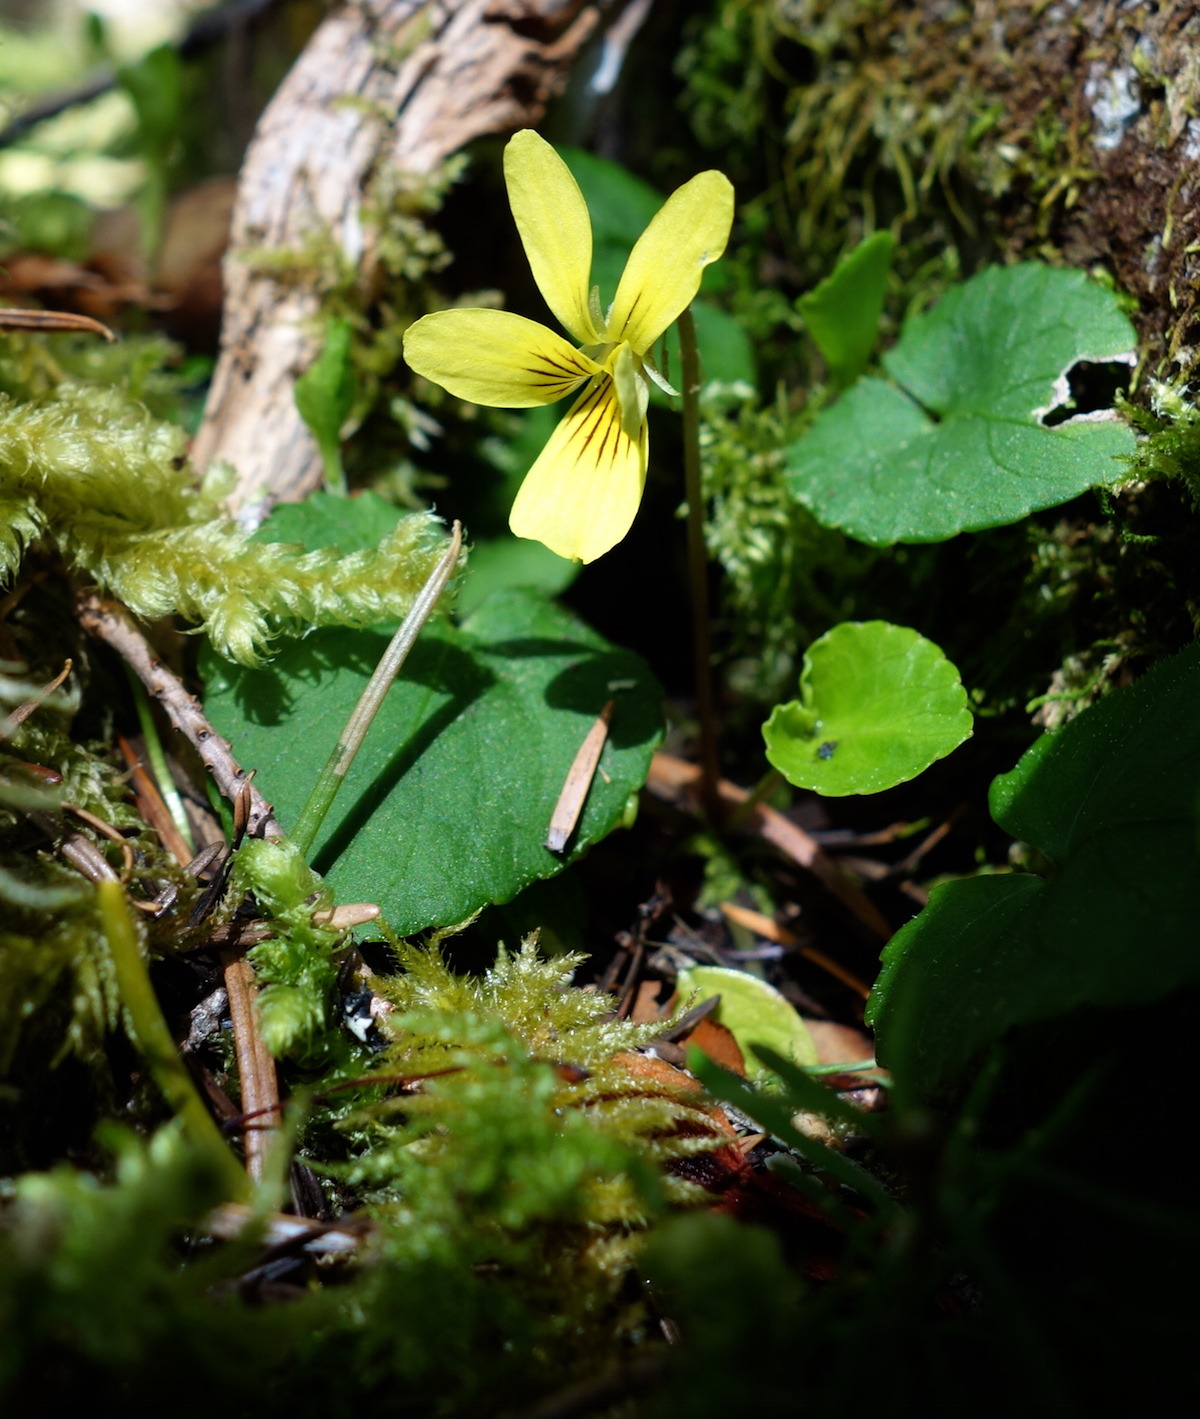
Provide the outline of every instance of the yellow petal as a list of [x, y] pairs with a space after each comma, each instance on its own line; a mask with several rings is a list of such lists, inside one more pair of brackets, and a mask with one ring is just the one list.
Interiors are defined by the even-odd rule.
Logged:
[[733, 189], [726, 176], [714, 170], [699, 174], [671, 195], [635, 245], [620, 282], [608, 323], [607, 338], [612, 341], [626, 340], [638, 354], [644, 353], [691, 302], [698, 290], [704, 268], [722, 255], [728, 241], [733, 215]]
[[535, 132], [527, 129], [516, 133], [504, 149], [504, 172], [511, 208], [536, 283], [552, 313], [580, 344], [599, 344], [601, 339], [590, 316], [588, 303], [592, 250], [592, 227], [584, 197], [566, 165], [550, 145]]
[[602, 379], [586, 390], [561, 422], [523, 482], [512, 509], [509, 526], [516, 536], [538, 540], [563, 557], [590, 563], [613, 547], [629, 531], [639, 506], [646, 475], [648, 439], [644, 420], [633, 439], [621, 429], [621, 413], [611, 379]]
[[421, 317], [404, 334], [404, 356], [410, 368], [463, 399], [488, 406], [520, 408], [551, 403], [574, 391], [581, 382], [602, 370], [599, 365], [552, 331], [538, 323], [511, 313], [485, 309], [453, 309]]

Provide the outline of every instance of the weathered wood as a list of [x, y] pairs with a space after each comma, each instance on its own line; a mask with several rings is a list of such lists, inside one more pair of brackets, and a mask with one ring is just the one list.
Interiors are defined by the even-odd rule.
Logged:
[[351, 263], [360, 265], [368, 237], [359, 215], [366, 186], [381, 162], [417, 174], [429, 173], [472, 139], [536, 124], [587, 38], [626, 7], [624, 0], [362, 0], [340, 9], [324, 21], [264, 113], [243, 166], [225, 273], [227, 295], [220, 354], [204, 419], [193, 449], [198, 467], [227, 460], [238, 473], [231, 504], [246, 521], [256, 521], [273, 502], [300, 498], [319, 484], [322, 470], [317, 448], [294, 407], [293, 384], [314, 358], [316, 293], [245, 262], [248, 251], [301, 247], [315, 236], [337, 242]]

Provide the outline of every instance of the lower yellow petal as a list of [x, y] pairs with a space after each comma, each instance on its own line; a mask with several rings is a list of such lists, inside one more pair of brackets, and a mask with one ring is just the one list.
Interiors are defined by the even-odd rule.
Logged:
[[562, 557], [589, 563], [615, 546], [628, 532], [640, 504], [647, 468], [648, 435], [644, 419], [634, 439], [622, 430], [620, 408], [611, 378], [604, 378], [588, 388], [562, 420], [522, 484], [510, 515], [510, 528], [516, 536], [540, 541]]
[[409, 367], [460, 398], [491, 407], [523, 408], [551, 403], [574, 391], [582, 382], [600, 371], [602, 367], [543, 325], [512, 313], [485, 309], [452, 309], [421, 317], [404, 334], [404, 355]]

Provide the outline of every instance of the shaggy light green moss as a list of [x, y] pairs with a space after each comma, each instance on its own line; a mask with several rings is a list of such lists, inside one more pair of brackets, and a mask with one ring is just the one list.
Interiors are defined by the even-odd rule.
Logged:
[[157, 420], [117, 390], [63, 382], [44, 397], [20, 401], [0, 394], [0, 579], [14, 576], [27, 549], [36, 544], [53, 549], [82, 581], [97, 583], [147, 620], [177, 614], [205, 630], [219, 652], [250, 665], [258, 662], [275, 634], [330, 624], [364, 626], [403, 616], [436, 560], [440, 539], [435, 521], [426, 514], [408, 514], [378, 549], [339, 558], [334, 550], [311, 552], [278, 544], [254, 543], [232, 520], [220, 516], [210, 488], [195, 483], [182, 468], [185, 438], [181, 429]]

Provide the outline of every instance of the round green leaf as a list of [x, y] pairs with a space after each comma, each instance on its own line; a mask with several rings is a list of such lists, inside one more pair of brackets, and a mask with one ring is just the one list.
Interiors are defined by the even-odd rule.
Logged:
[[863, 379], [816, 419], [810, 431], [787, 451], [787, 478], [794, 495], [823, 523], [873, 545], [944, 540], [959, 533], [1015, 522], [1032, 511], [1053, 506], [1122, 475], [1118, 457], [1133, 451], [1133, 432], [1115, 419], [1091, 414], [1046, 428], [1042, 421], [1051, 411], [1069, 406], [1068, 371], [1080, 361], [1127, 361], [1137, 339], [1114, 294], [1089, 282], [1081, 272], [1030, 264], [988, 269], [948, 294], [932, 311], [908, 319], [898, 344], [882, 361], [894, 384], [878, 379]]
[[679, 972], [677, 985], [680, 998], [685, 1000], [694, 994], [698, 995], [698, 1002], [719, 995], [720, 1003], [712, 1018], [730, 1030], [743, 1054], [749, 1079], [774, 1077], [752, 1052], [751, 1045], [764, 1045], [801, 1066], [818, 1064], [816, 1047], [802, 1018], [782, 994], [763, 980], [736, 969], [695, 965]]
[[814, 643], [807, 652], [801, 677], [801, 699], [776, 706], [763, 729], [767, 760], [794, 785], [831, 796], [879, 792], [914, 777], [962, 743], [972, 733], [972, 719], [958, 671], [935, 644], [908, 628], [877, 621], [839, 624]]

